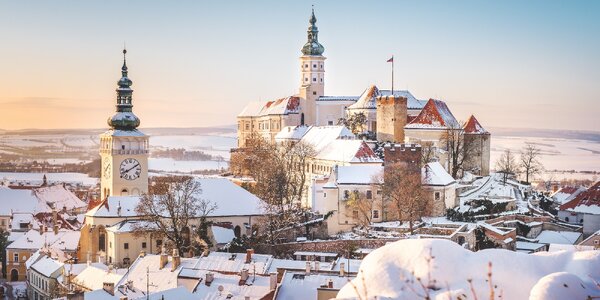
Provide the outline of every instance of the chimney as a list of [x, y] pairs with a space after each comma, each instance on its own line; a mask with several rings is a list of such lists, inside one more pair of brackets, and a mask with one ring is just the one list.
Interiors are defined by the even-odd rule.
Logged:
[[214, 274], [210, 272], [207, 272], [206, 275], [205, 284], [206, 286], [210, 286], [214, 279]]
[[103, 289], [112, 296], [114, 296], [114, 283], [112, 282], [103, 282]]
[[317, 274], [320, 270], [320, 262], [317, 260], [315, 260], [315, 272], [317, 272]]
[[141, 250], [139, 256], [141, 257], [145, 257], [146, 255], [146, 251], [145, 250]]
[[270, 275], [269, 280], [270, 286], [270, 290], [275, 290], [277, 286], [277, 273], [275, 272], [271, 272]]
[[58, 214], [55, 208], [53, 208], [52, 211], [52, 216], [53, 224], [56, 225], [57, 223], [57, 214]]
[[345, 276], [345, 264], [346, 263], [342, 262], [340, 264], [340, 276], [343, 277]]
[[252, 256], [254, 252], [254, 250], [252, 249], [247, 249], [246, 252], [246, 259], [245, 263], [250, 263], [252, 260]]
[[160, 269], [164, 268], [168, 261], [168, 255], [166, 253], [166, 249], [163, 245], [162, 250], [160, 256], [160, 260], [159, 267]]
[[180, 258], [178, 249], [173, 249], [172, 262], [172, 266], [171, 271], [175, 271], [180, 265], [181, 258]]
[[311, 271], [311, 264], [308, 260], [306, 263], [306, 275], [309, 275]]
[[58, 235], [59, 230], [59, 226], [58, 224], [54, 224], [53, 229], [55, 235]]
[[240, 273], [240, 279], [239, 284], [240, 286], [245, 284], [249, 276], [249, 273], [247, 269], [242, 269]]

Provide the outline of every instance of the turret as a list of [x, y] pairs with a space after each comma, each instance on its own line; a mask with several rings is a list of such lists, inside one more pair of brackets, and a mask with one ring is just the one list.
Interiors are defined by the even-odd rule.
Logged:
[[307, 32], [307, 41], [301, 50], [302, 54], [300, 58], [301, 68], [301, 82], [300, 93], [302, 113], [304, 114], [304, 123], [308, 125], [323, 125], [318, 123], [318, 117], [316, 113], [316, 102], [319, 97], [324, 95], [324, 62], [326, 58], [322, 55], [325, 49], [318, 41], [318, 29], [316, 25], [317, 20], [313, 8], [309, 22], [309, 26]]
[[108, 124], [111, 128], [119, 130], [135, 130], [140, 124], [140, 120], [132, 111], [132, 95], [133, 91], [131, 88], [132, 82], [128, 77], [128, 69], [126, 63], [126, 56], [127, 50], [123, 49], [123, 64], [121, 71], [122, 76], [118, 82], [118, 86], [116, 90], [117, 94], [116, 112], [112, 117], [108, 119]]

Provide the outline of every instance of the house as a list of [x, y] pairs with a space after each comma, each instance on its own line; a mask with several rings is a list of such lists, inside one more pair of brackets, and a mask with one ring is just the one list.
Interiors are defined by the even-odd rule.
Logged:
[[471, 115], [463, 127], [464, 149], [468, 149], [468, 154], [464, 162], [464, 169], [475, 175], [482, 176], [488, 176], [490, 171], [491, 134], [481, 125], [474, 115]]
[[453, 208], [459, 205], [458, 199], [456, 195], [456, 181], [446, 171], [439, 162], [429, 162], [421, 170], [422, 185], [428, 196], [429, 200], [432, 204], [432, 216], [440, 216], [445, 215], [447, 209]]
[[311, 272], [310, 268], [304, 272], [286, 271], [283, 275], [274, 295], [273, 299], [278, 300], [299, 300], [312, 299], [325, 300], [335, 298], [338, 292], [347, 282], [355, 277], [346, 275], [342, 269], [339, 274]]
[[29, 266], [27, 270], [28, 295], [29, 299], [34, 299], [47, 300], [54, 299], [61, 295], [61, 283], [64, 264], [56, 259], [52, 258], [49, 254], [37, 252], [37, 255], [33, 256], [29, 259]]
[[79, 240], [81, 232], [77, 231], [56, 228], [48, 232], [44, 226], [39, 230], [30, 230], [6, 247], [6, 253], [7, 260], [6, 264], [7, 272], [10, 281], [21, 281], [25, 280], [27, 267], [26, 263], [30, 257], [34, 255], [39, 249], [44, 248], [55, 253], [60, 253], [63, 260], [77, 257]]
[[551, 196], [556, 203], [561, 205], [566, 203], [572, 200], [578, 195], [583, 192], [587, 190], [586, 188], [581, 186], [577, 187], [571, 186], [566, 186], [561, 188], [554, 192]]
[[587, 190], [580, 193], [573, 199], [559, 206], [558, 218], [568, 223], [583, 224], [583, 231], [584, 235], [590, 235], [600, 230], [600, 181], [598, 181]]
[[581, 246], [588, 247], [593, 247], [593, 249], [600, 249], [600, 230], [594, 233], [580, 243], [578, 244]]

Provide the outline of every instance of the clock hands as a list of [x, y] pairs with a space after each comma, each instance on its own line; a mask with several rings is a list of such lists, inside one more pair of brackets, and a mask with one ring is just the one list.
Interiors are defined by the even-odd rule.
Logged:
[[132, 170], [138, 166], [139, 166], [139, 163], [137, 163], [137, 164], [125, 171], [123, 172], [126, 173], [127, 173]]

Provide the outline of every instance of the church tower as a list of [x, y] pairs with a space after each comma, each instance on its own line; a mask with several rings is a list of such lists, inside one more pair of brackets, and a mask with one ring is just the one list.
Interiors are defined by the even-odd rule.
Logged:
[[123, 50], [124, 63], [121, 70], [122, 76], [118, 83], [116, 105], [116, 113], [108, 119], [109, 130], [100, 135], [101, 177], [101, 199], [111, 196], [120, 196], [139, 195], [148, 191], [148, 169], [149, 137], [137, 129], [140, 124], [140, 119], [132, 112], [132, 82], [128, 77], [128, 69], [126, 65], [126, 50]]
[[304, 124], [311, 125], [324, 125], [318, 124], [316, 100], [320, 97], [324, 95], [324, 72], [325, 74], [324, 63], [326, 57], [323, 56], [324, 48], [318, 41], [318, 29], [316, 25], [317, 20], [315, 16], [313, 8], [309, 22], [310, 24], [307, 31], [308, 37], [307, 43], [302, 47], [302, 56], [300, 57], [301, 69], [301, 81], [300, 94], [303, 117]]

